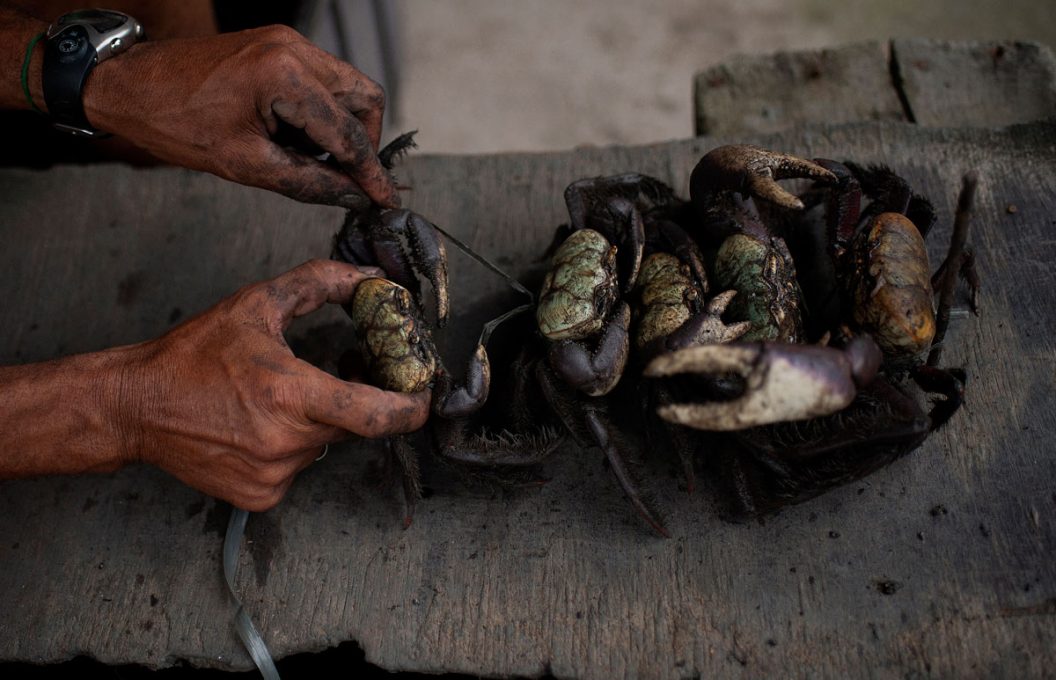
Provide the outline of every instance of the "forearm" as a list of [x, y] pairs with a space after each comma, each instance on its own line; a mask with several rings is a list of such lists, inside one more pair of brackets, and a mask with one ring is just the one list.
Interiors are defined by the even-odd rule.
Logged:
[[0, 367], [0, 479], [50, 474], [112, 471], [131, 461], [137, 449], [136, 432], [129, 417], [132, 388], [129, 368], [134, 362], [138, 345], [89, 354], [77, 355], [47, 362], [17, 366]]
[[[86, 119], [96, 129], [119, 136], [159, 160], [212, 173], [226, 179], [279, 192], [297, 200], [362, 209], [373, 203], [394, 208], [401, 204], [394, 180], [378, 159], [385, 96], [383, 90], [361, 72], [317, 48], [291, 28], [276, 26], [208, 37], [143, 41], [121, 50], [117, 57], [100, 62], [89, 72], [80, 96]], [[38, 43], [32, 51], [26, 80], [30, 98], [23, 92], [21, 72], [28, 46], [48, 25], [0, 3], [0, 109], [45, 109], [42, 80], [45, 46]], [[283, 126], [303, 131], [319, 149], [329, 152], [340, 167], [336, 168], [273, 139]]]
[[[46, 31], [48, 24], [6, 6], [0, 5], [0, 109], [9, 110], [27, 110], [31, 108], [21, 85], [21, 74], [27, 47], [34, 36]], [[34, 48], [27, 80], [33, 100], [41, 110], [46, 110], [41, 83], [41, 73], [43, 58], [43, 45], [39, 44]]]
[[[22, 85], [22, 70], [29, 45], [33, 38], [47, 30], [48, 24], [12, 8], [0, 4], [0, 110], [28, 110], [32, 108]], [[85, 110], [90, 122], [105, 127], [110, 132], [122, 132], [105, 120], [114, 107], [113, 103], [135, 96], [135, 88], [142, 83], [144, 78], [157, 77], [160, 71], [127, 74], [122, 78], [120, 69], [115, 69], [112, 62], [107, 61], [102, 63], [89, 74], [83, 95]], [[26, 77], [26, 82], [34, 104], [42, 111], [47, 112], [42, 83], [44, 41], [40, 40], [33, 47]], [[142, 46], [138, 44], [125, 52], [139, 51]]]
[[383, 437], [420, 429], [429, 415], [430, 390], [409, 394], [383, 391], [365, 384], [340, 380], [294, 357], [282, 334], [293, 320], [329, 303], [350, 304], [358, 282], [378, 276], [380, 270], [315, 259], [272, 280], [250, 285], [159, 338], [138, 344], [36, 364], [0, 368], [0, 479], [49, 474], [112, 471], [131, 461], [151, 462], [198, 489], [249, 510], [264, 510], [278, 503], [296, 474], [318, 457], [325, 444], [348, 436]]

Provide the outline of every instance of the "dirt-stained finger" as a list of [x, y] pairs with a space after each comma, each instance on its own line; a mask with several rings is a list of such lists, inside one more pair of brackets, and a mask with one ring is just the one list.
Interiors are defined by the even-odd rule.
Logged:
[[339, 427], [351, 433], [370, 438], [376, 438], [414, 431], [421, 428], [428, 418], [432, 392], [425, 390], [409, 394], [385, 391], [366, 384], [343, 381], [317, 369], [307, 378], [305, 388], [309, 397], [306, 416], [317, 422]]
[[383, 272], [375, 267], [360, 267], [333, 260], [313, 259], [268, 281], [259, 284], [274, 315], [273, 320], [280, 331], [285, 329], [292, 320], [316, 310], [327, 303], [342, 304], [350, 301], [358, 284], [365, 279], [379, 277]]
[[307, 203], [335, 205], [353, 210], [365, 210], [374, 202], [363, 190], [356, 181], [340, 168], [289, 148], [283, 148], [265, 137], [258, 137], [233, 149], [224, 149], [227, 164], [218, 174], [233, 181], [277, 192], [295, 200]]
[[384, 89], [377, 83], [353, 66], [324, 51], [309, 43], [292, 46], [311, 71], [330, 92], [336, 101], [359, 119], [366, 130], [375, 153], [379, 150], [386, 99]]
[[274, 114], [289, 124], [301, 129], [320, 147], [329, 152], [366, 194], [379, 204], [388, 207], [398, 207], [400, 202], [395, 183], [389, 173], [381, 165], [370, 133], [359, 118], [336, 101], [331, 93], [317, 81], [308, 79], [289, 86], [274, 98], [271, 107]]

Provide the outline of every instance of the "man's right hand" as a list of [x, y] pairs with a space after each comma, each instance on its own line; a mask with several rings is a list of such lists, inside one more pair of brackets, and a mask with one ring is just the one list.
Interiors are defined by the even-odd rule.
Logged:
[[[141, 42], [117, 57], [100, 63], [90, 74], [83, 93], [86, 118], [99, 129], [117, 134], [166, 162], [215, 174], [245, 184], [275, 191], [301, 201], [361, 209], [372, 202], [390, 208], [401, 203], [393, 179], [377, 160], [385, 101], [383, 89], [357, 69], [318, 48], [294, 30], [283, 26], [270, 27], [205, 37]], [[281, 122], [304, 133], [313, 144], [331, 154], [340, 167], [323, 163], [306, 154], [278, 146], [272, 139]]]

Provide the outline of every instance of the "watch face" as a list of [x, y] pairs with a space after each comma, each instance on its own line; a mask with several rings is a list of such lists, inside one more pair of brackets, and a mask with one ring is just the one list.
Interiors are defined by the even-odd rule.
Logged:
[[58, 20], [59, 26], [74, 23], [87, 23], [91, 25], [100, 32], [107, 32], [115, 29], [119, 27], [126, 21], [127, 17], [119, 13], [102, 10], [89, 9], [75, 11], [64, 15]]

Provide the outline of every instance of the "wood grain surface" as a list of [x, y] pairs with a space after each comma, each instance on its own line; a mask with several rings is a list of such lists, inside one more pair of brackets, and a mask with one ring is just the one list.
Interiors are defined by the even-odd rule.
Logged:
[[804, 124], [899, 120], [935, 127], [981, 127], [1009, 125], [1056, 117], [1056, 58], [1051, 49], [1038, 43], [1005, 41], [981, 42], [955, 42], [918, 39], [899, 39], [886, 42], [868, 42], [835, 48], [740, 56], [696, 74], [694, 83], [695, 133], [699, 135], [738, 135], [774, 133]]
[[[544, 469], [551, 482], [538, 489], [509, 489], [465, 481], [445, 467], [427, 467], [428, 496], [409, 530], [401, 530], [394, 490], [378, 486], [372, 463], [380, 449], [367, 441], [344, 444], [304, 472], [278, 508], [250, 518], [240, 589], [276, 657], [357, 640], [369, 661], [391, 670], [595, 678], [733, 676], [1044, 676], [1056, 664], [1056, 310], [1056, 126], [1041, 123], [996, 130], [946, 130], [890, 122], [808, 127], [747, 140], [799, 155], [888, 163], [934, 201], [940, 219], [928, 242], [933, 259], [944, 251], [961, 174], [974, 167], [982, 176], [972, 237], [983, 280], [981, 316], [955, 319], [943, 359], [969, 372], [967, 403], [951, 422], [912, 455], [867, 478], [757, 523], [727, 524], [708, 489], [687, 495], [671, 462], [659, 458], [648, 470], [669, 518], [670, 540], [651, 536], [631, 512], [597, 451], [564, 446]], [[0, 171], [0, 328], [0, 363], [35, 361], [153, 337], [241, 286], [325, 253], [343, 215], [181, 170], [99, 166]], [[234, 634], [220, 570], [220, 544], [229, 509], [151, 468], [138, 466], [111, 475], [12, 481], [0, 483], [0, 659], [54, 662], [77, 655], [163, 667], [179, 661], [242, 670], [251, 665]], [[686, 192], [689, 172], [702, 152], [731, 139], [707, 138], [636, 148], [617, 147], [535, 155], [426, 156], [409, 159], [400, 179], [414, 187], [406, 202], [518, 274], [529, 272], [564, 214], [560, 192], [576, 178], [634, 170], [653, 175]], [[487, 310], [508, 301], [501, 283], [453, 254], [455, 305], [460, 314], [449, 352], [467, 344]], [[298, 351], [326, 365], [348, 337], [339, 313], [313, 315], [289, 334]]]

